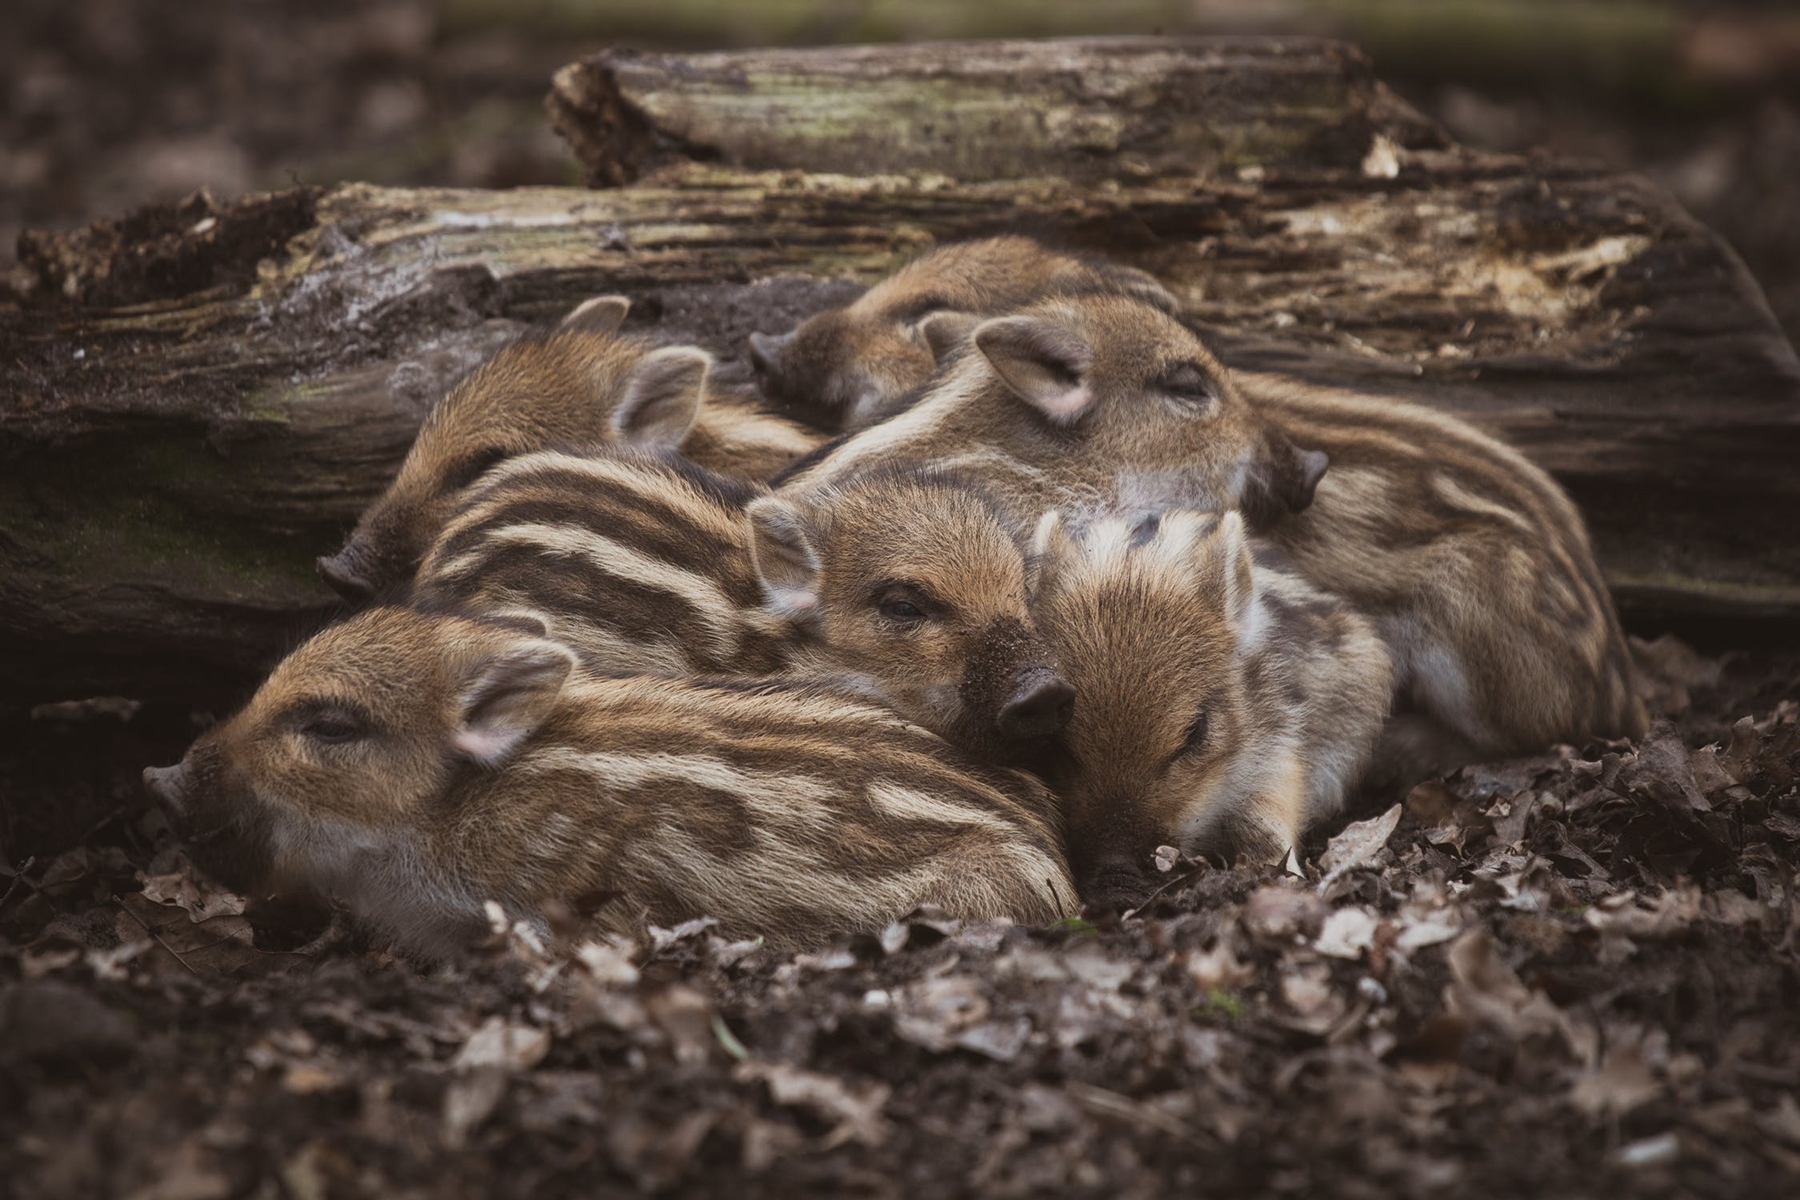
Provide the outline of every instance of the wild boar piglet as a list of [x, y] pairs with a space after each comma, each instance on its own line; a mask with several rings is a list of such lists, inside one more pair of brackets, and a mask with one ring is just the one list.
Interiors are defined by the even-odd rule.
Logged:
[[1029, 237], [1009, 235], [947, 244], [908, 263], [846, 307], [817, 313], [785, 335], [751, 334], [749, 344], [750, 361], [765, 395], [828, 428], [856, 429], [885, 418], [911, 389], [925, 382], [940, 361], [961, 345], [982, 318], [1008, 313], [1051, 295], [1064, 292], [1109, 291], [1132, 295], [1164, 311], [1177, 312], [1176, 299], [1150, 275], [1132, 268], [1057, 250]]
[[424, 958], [446, 956], [482, 933], [484, 901], [496, 901], [514, 918], [539, 919], [544, 903], [610, 897], [595, 918], [616, 931], [714, 916], [729, 937], [765, 936], [781, 945], [809, 944], [842, 932], [877, 930], [922, 902], [963, 918], [1050, 922], [1075, 903], [1060, 848], [1057, 808], [1040, 783], [1025, 774], [986, 768], [882, 709], [802, 687], [732, 688], [668, 679], [587, 677], [568, 648], [519, 627], [378, 606], [316, 636], [282, 662], [244, 710], [202, 737], [178, 766], [146, 771], [146, 783], [203, 866], [246, 892], [306, 892], [336, 900], [375, 931]]
[[1579, 510], [1553, 478], [1515, 449], [1452, 414], [1383, 397], [1262, 376], [1245, 376], [1245, 393], [1289, 437], [1327, 452], [1332, 464], [1308, 510], [1270, 532], [1304, 576], [1373, 617], [1395, 660], [1398, 719], [1382, 753], [1390, 780], [1399, 785], [1478, 759], [1537, 752], [1558, 741], [1582, 744], [1596, 737], [1636, 736], [1647, 727], [1647, 715], [1635, 692], [1631, 656]]
[[1357, 781], [1381, 732], [1391, 693], [1390, 661], [1369, 620], [1293, 575], [1272, 546], [1251, 546], [1239, 515], [1175, 510], [1148, 519], [1107, 518], [1076, 536], [1054, 512], [1039, 526], [1035, 605], [1039, 620], [1077, 692], [1078, 703], [1048, 777], [1063, 799], [1071, 859], [1083, 898], [1096, 907], [1134, 903], [1149, 891], [1154, 848], [1168, 843], [1198, 854], [1233, 853], [1274, 861], [1296, 844], [1311, 823], [1336, 811]]
[[910, 407], [879, 424], [821, 447], [774, 481], [782, 494], [802, 495], [896, 465], [935, 465], [986, 487], [1007, 510], [1027, 521], [1050, 509], [1105, 511], [1149, 497], [1158, 504], [1241, 510], [1256, 528], [1306, 508], [1329, 463], [1325, 455], [1296, 446], [1242, 398], [1227, 372], [1192, 331], [1160, 309], [1129, 296], [1093, 293], [1056, 297], [977, 326], [969, 349], [958, 353]]
[[774, 610], [791, 619], [800, 635], [788, 673], [852, 682], [902, 715], [991, 760], [1019, 765], [1068, 722], [1076, 697], [1030, 617], [1024, 553], [1008, 522], [981, 487], [940, 471], [880, 471], [799, 499], [773, 494], [750, 502], [755, 560]]
[[617, 333], [629, 306], [623, 297], [605, 296], [586, 301], [554, 329], [524, 336], [500, 349], [452, 388], [429, 412], [393, 482], [363, 514], [343, 548], [317, 564], [327, 581], [348, 600], [364, 600], [409, 578], [451, 511], [457, 493], [501, 459], [534, 451], [621, 446], [650, 450], [678, 450], [707, 468], [748, 478], [765, 479], [813, 447], [821, 437], [795, 423], [760, 411], [756, 405], [707, 388], [710, 355], [694, 346], [656, 347], [646, 340]]

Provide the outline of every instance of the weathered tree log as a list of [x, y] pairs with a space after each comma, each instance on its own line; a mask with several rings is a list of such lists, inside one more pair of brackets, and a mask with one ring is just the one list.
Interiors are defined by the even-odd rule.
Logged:
[[[1237, 42], [1201, 57], [1339, 63], [1359, 115], [1323, 127], [1360, 130], [1363, 146], [1307, 134], [1316, 151], [1215, 156], [1184, 172], [1178, 158], [1091, 152], [1117, 175], [955, 180], [943, 168], [969, 163], [977, 122], [962, 122], [953, 158], [903, 174], [816, 174], [669, 158], [665, 138], [655, 173], [617, 190], [399, 191], [353, 186], [152, 210], [67, 235], [24, 238], [15, 300], [0, 307], [0, 701], [39, 701], [110, 692], [220, 700], [331, 606], [311, 570], [395, 468], [422, 413], [453, 377], [518, 329], [604, 290], [638, 297], [632, 323], [735, 359], [749, 330], [777, 331], [853, 292], [935, 238], [1027, 226], [1157, 272], [1234, 366], [1419, 399], [1497, 428], [1557, 474], [1585, 506], [1609, 580], [1641, 628], [1691, 616], [1800, 618], [1800, 367], [1731, 251], [1648, 183], [1583, 165], [1437, 149], [1435, 135], [1373, 85], [1353, 51], [1319, 42], [1253, 54]], [[1079, 49], [1010, 49], [1023, 95]], [[833, 118], [837, 138], [868, 145], [848, 103]], [[961, 121], [956, 95], [938, 96], [949, 121]], [[1147, 43], [1141, 52], [1166, 62], [1168, 43]], [[1051, 150], [1030, 162], [1061, 171]]]
[[558, 71], [547, 103], [554, 123], [583, 162], [590, 185], [624, 184], [671, 160], [711, 160], [746, 169], [792, 169], [860, 175], [928, 171], [972, 182], [1047, 175], [1085, 182], [1201, 174], [1248, 165], [1316, 170], [1356, 166], [1377, 132], [1408, 148], [1442, 145], [1442, 134], [1375, 81], [1366, 58], [1347, 45], [1316, 40], [1119, 38], [1058, 41], [1002, 41], [671, 55], [612, 50]]

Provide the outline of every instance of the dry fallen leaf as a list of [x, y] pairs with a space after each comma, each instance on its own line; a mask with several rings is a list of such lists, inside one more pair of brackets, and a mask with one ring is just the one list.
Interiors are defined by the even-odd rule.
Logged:
[[245, 916], [225, 914], [200, 919], [180, 904], [159, 904], [138, 893], [117, 898], [122, 913], [115, 926], [122, 942], [135, 942], [147, 937], [155, 944], [154, 963], [164, 969], [197, 973], [233, 974], [250, 968], [265, 969], [293, 959], [288, 955], [266, 953], [255, 948], [253, 927]]
[[639, 972], [631, 962], [628, 951], [616, 945], [601, 941], [586, 941], [576, 948], [574, 956], [595, 983], [608, 987], [631, 987], [639, 981]]
[[1032, 1026], [1029, 1018], [1021, 1016], [1010, 1020], [990, 1020], [961, 1031], [955, 1038], [955, 1045], [959, 1048], [969, 1050], [1000, 1062], [1010, 1062], [1016, 1059], [1031, 1034]]
[[442, 1135], [446, 1146], [455, 1150], [466, 1144], [468, 1135], [489, 1117], [506, 1093], [509, 1082], [508, 1072], [500, 1066], [483, 1066], [471, 1070], [451, 1082], [445, 1091], [442, 1109]]
[[1586, 1073], [1577, 1080], [1570, 1097], [1574, 1106], [1590, 1117], [1613, 1117], [1622, 1116], [1659, 1097], [1663, 1089], [1637, 1043], [1628, 1041], [1609, 1045], [1598, 1069]]
[[154, 1182], [128, 1195], [127, 1200], [223, 1200], [235, 1191], [230, 1178], [220, 1165], [217, 1154], [197, 1135], [180, 1142], [172, 1152], [165, 1151], [158, 1155], [161, 1161]]
[[1445, 990], [1445, 1007], [1450, 1013], [1487, 1024], [1519, 1043], [1534, 1038], [1556, 1038], [1583, 1063], [1593, 1058], [1593, 1030], [1577, 1025], [1541, 991], [1529, 989], [1500, 958], [1487, 928], [1479, 927], [1465, 933], [1452, 943], [1448, 955], [1453, 979]]
[[976, 979], [965, 975], [949, 975], [922, 980], [901, 990], [893, 1024], [900, 1037], [933, 1051], [941, 1052], [952, 1047], [961, 1032], [986, 1020], [992, 1007]]
[[1285, 970], [1282, 976], [1280, 987], [1282, 997], [1293, 1015], [1284, 1023], [1315, 1036], [1323, 1036], [1342, 1019], [1347, 1010], [1347, 1002], [1332, 985], [1330, 967], [1316, 962], [1296, 965]]
[[835, 1128], [822, 1140], [821, 1149], [830, 1149], [853, 1140], [871, 1148], [885, 1144], [891, 1132], [882, 1112], [892, 1092], [888, 1085], [866, 1079], [852, 1082], [778, 1062], [751, 1060], [734, 1067], [733, 1077], [741, 1082], [760, 1081], [766, 1085], [771, 1099], [780, 1106], [806, 1108], [828, 1121], [835, 1122]]
[[1264, 885], [1253, 892], [1243, 906], [1240, 918], [1246, 931], [1256, 938], [1266, 941], [1288, 942], [1317, 930], [1322, 924], [1329, 911], [1329, 906], [1312, 892], [1293, 886]]
[[1460, 854], [1472, 839], [1479, 843], [1494, 831], [1494, 823], [1481, 808], [1438, 781], [1429, 780], [1416, 785], [1408, 794], [1404, 802], [1404, 810], [1425, 832], [1427, 841], [1434, 845], [1448, 846]]
[[1325, 876], [1318, 887], [1322, 891], [1331, 883], [1349, 871], [1372, 865], [1383, 850], [1398, 825], [1402, 812], [1402, 805], [1396, 803], [1380, 816], [1352, 823], [1330, 841], [1319, 862]]
[[500, 1016], [492, 1016], [471, 1034], [451, 1063], [459, 1071], [490, 1066], [509, 1071], [529, 1070], [543, 1060], [551, 1047], [551, 1035], [546, 1031], [527, 1025], [510, 1023]]
[[1190, 951], [1184, 961], [1185, 968], [1197, 987], [1204, 993], [1217, 990], [1234, 991], [1256, 978], [1256, 969], [1238, 959], [1231, 944], [1222, 937], [1211, 949]]
[[1077, 941], [1062, 953], [1063, 966], [1069, 976], [1101, 991], [1117, 991], [1132, 975], [1137, 968], [1133, 963], [1113, 956], [1096, 940]]
[[683, 1063], [701, 1062], [710, 1056], [717, 1042], [713, 1029], [714, 1008], [710, 998], [693, 988], [682, 984], [673, 984], [646, 997], [645, 1007], [651, 1019], [667, 1038], [677, 1061]]
[[1353, 960], [1361, 957], [1373, 943], [1380, 922], [1374, 914], [1355, 905], [1334, 910], [1325, 921], [1314, 944], [1317, 951], [1328, 956]]
[[630, 1173], [640, 1194], [665, 1192], [675, 1186], [687, 1171], [706, 1136], [719, 1121], [721, 1114], [717, 1108], [700, 1107], [669, 1120], [661, 1120], [635, 1113], [607, 1122], [605, 1129], [606, 1145], [612, 1159]]
[[247, 902], [243, 896], [219, 888], [185, 870], [159, 875], [138, 874], [144, 897], [156, 904], [177, 906], [187, 912], [190, 919], [196, 923], [220, 916], [237, 916], [245, 913]]
[[1658, 721], [1639, 743], [1637, 760], [1628, 771], [1621, 772], [1620, 781], [1636, 793], [1646, 795], [1676, 811], [1711, 812], [1712, 805], [1701, 792], [1690, 766], [1689, 751], [1668, 723]]
[[1679, 936], [1689, 929], [1702, 914], [1702, 899], [1699, 887], [1683, 883], [1656, 897], [1643, 897], [1632, 891], [1619, 892], [1602, 898], [1585, 912], [1584, 921], [1603, 934], [1639, 938], [1665, 938]]
[[647, 927], [652, 943], [651, 947], [652, 953], [659, 953], [681, 942], [700, 937], [719, 924], [715, 918], [698, 918], [683, 922], [670, 929], [666, 929], [653, 925]]
[[1454, 906], [1426, 907], [1406, 905], [1394, 921], [1398, 928], [1394, 944], [1396, 949], [1406, 954], [1451, 940], [1464, 929], [1464, 919]]

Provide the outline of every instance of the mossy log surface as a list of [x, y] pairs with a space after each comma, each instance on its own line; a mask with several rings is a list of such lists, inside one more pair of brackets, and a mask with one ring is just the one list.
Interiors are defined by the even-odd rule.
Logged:
[[[1026, 227], [1133, 263], [1161, 275], [1248, 383], [1270, 371], [1427, 402], [1502, 432], [1569, 486], [1588, 514], [1603, 564], [1629, 617], [1645, 627], [1691, 618], [1800, 620], [1800, 372], [1749, 276], [1722, 242], [1645, 181], [1574, 163], [1473, 154], [1418, 132], [1426, 126], [1382, 94], [1351, 123], [1366, 145], [1263, 159], [1118, 158], [1118, 172], [959, 179], [970, 148], [889, 173], [816, 171], [668, 155], [628, 187], [481, 192], [337, 187], [147, 210], [66, 235], [27, 235], [12, 300], [0, 305], [0, 701], [33, 702], [104, 693], [175, 695], [222, 703], [332, 605], [311, 570], [393, 472], [421, 416], [452, 379], [509, 336], [600, 291], [634, 295], [633, 327], [710, 347], [739, 378], [743, 338], [844, 300], [935, 239]], [[1339, 94], [1378, 95], [1352, 50], [1312, 42], [1351, 79]], [[1015, 47], [1020, 94], [1030, 94], [1031, 54]], [[1063, 64], [1074, 50], [1053, 44], [1044, 62]]]

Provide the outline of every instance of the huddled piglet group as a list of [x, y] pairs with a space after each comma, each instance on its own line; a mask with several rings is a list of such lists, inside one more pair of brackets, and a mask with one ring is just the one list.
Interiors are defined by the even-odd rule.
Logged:
[[1644, 729], [1624, 640], [1577, 511], [1547, 474], [1464, 421], [1416, 405], [1225, 369], [1152, 275], [1011, 236], [947, 245], [910, 263], [856, 301], [747, 346], [760, 397], [718, 389], [707, 352], [623, 333], [630, 301], [605, 295], [498, 351], [436, 404], [394, 480], [320, 572], [361, 611], [311, 638], [279, 665], [243, 711], [204, 734], [178, 766], [146, 771], [146, 782], [202, 866], [248, 892], [305, 892], [340, 904], [376, 935], [429, 959], [483, 936], [491, 903], [526, 922], [561, 904], [620, 934], [706, 915], [730, 934], [793, 945], [881, 927], [926, 903], [962, 918], [1045, 924], [1095, 906], [1129, 907], [1150, 891], [1159, 850], [1277, 862], [1340, 809], [1465, 762]]

